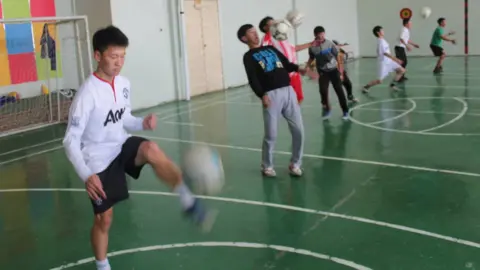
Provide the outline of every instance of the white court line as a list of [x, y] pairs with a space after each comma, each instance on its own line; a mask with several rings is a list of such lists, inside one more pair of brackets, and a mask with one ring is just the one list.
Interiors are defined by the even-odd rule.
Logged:
[[45, 145], [56, 142], [62, 140], [62, 138], [57, 138], [52, 140], [40, 143], [31, 145], [25, 147], [17, 148], [17, 149], [6, 152], [0, 153], [0, 156], [4, 155], [8, 155], [14, 153], [24, 151], [33, 148]]
[[[406, 98], [408, 99], [406, 100], [412, 104], [411, 108], [393, 117], [387, 118], [378, 121], [367, 123], [370, 125], [375, 125], [387, 122], [390, 122], [403, 117], [412, 112], [416, 109], [417, 105], [415, 101], [410, 98]], [[382, 109], [379, 110], [382, 111]]]
[[202, 127], [205, 125], [201, 124], [200, 124], [188, 122], [180, 122], [166, 121], [162, 121], [164, 122], [160, 122], [165, 124], [180, 125], [193, 126]]
[[[180, 110], [187, 109], [191, 106], [193, 106], [200, 105], [205, 103], [214, 102], [222, 99], [217, 96], [213, 96], [209, 97], [206, 97], [205, 100], [195, 101], [187, 101], [183, 104], [179, 105], [178, 106], [174, 104], [174, 107], [162, 109], [161, 108], [160, 111], [153, 110], [156, 112], [150, 112], [160, 116], [161, 115]], [[238, 93], [233, 93], [229, 95], [228, 96], [228, 91], [226, 95], [228, 100], [229, 96], [234, 96], [234, 98], [237, 94]], [[149, 113], [145, 114], [142, 114], [143, 117], [149, 114]], [[167, 106], [169, 105], [165, 104], [163, 104]], [[224, 90], [227, 91], [229, 90]]]
[[[480, 248], [480, 243], [444, 235], [396, 224], [373, 220], [360, 217], [322, 211], [312, 209], [280, 204], [265, 202], [232, 198], [225, 197], [203, 196], [195, 196], [202, 199], [225, 202], [249, 205], [268, 207], [288, 210], [332, 217], [374, 225], [416, 234], [438, 239], [441, 240], [475, 248]], [[85, 189], [67, 188], [32, 188], [30, 189], [0, 189], [0, 193], [15, 192], [85, 192]], [[154, 195], [176, 197], [179, 195], [175, 193], [156, 191], [148, 191], [130, 190], [129, 194]]]
[[26, 155], [16, 158], [5, 161], [0, 162], [0, 167], [4, 165], [8, 164], [21, 160], [43, 154], [61, 149], [64, 147], [62, 146], [58, 146], [56, 147], [55, 147], [40, 151]]
[[[432, 63], [431, 63], [427, 65], [426, 65], [420, 69], [420, 71], [431, 70], [433, 71], [433, 69], [436, 65], [436, 63], [434, 62]], [[407, 70], [407, 73], [415, 72], [415, 70]]]
[[[480, 177], [480, 174], [476, 173], [442, 169], [438, 169], [425, 167], [406, 165], [374, 161], [356, 159], [337, 157], [320, 155], [308, 154], [302, 155], [305, 157], [317, 159], [335, 160], [338, 161], [355, 163], [364, 164], [397, 168], [407, 169], [430, 172], [458, 175], [476, 177]], [[263, 150], [256, 148], [245, 147], [230, 145], [226, 145], [196, 141], [184, 140], [180, 139], [159, 137], [151, 136], [142, 136], [148, 138], [154, 140], [164, 141], [207, 145], [220, 148], [257, 152], [261, 152]], [[283, 151], [274, 151], [273, 154], [284, 155], [291, 155], [291, 152]]]
[[427, 129], [418, 132], [423, 133], [430, 132], [444, 127], [452, 124], [456, 122], [462, 118], [466, 113], [468, 109], [468, 104], [463, 100], [458, 98], [454, 98], [454, 100], [456, 100], [462, 103], [463, 107], [462, 111], [455, 117], [449, 121], [448, 121], [443, 124]]
[[[338, 208], [342, 207], [345, 204], [352, 198], [353, 198], [356, 193], [357, 188], [354, 188], [349, 194], [337, 202], [328, 212], [336, 212]], [[307, 230], [303, 233], [304, 236], [313, 231], [323, 222], [327, 220], [330, 216], [324, 216], [324, 217], [320, 219], [313, 225]], [[373, 177], [370, 177], [365, 181], [359, 184], [358, 186], [365, 186], [374, 179], [375, 179], [375, 176], [371, 176]]]
[[[453, 80], [453, 79], [460, 80], [465, 80], [465, 76], [466, 77], [470, 80], [478, 80], [480, 79], [477, 74], [461, 73], [457, 73], [447, 72], [437, 75], [431, 74], [433, 75], [410, 75], [416, 71], [410, 71], [409, 73], [408, 69], [406, 74], [408, 78], [434, 78], [437, 76], [442, 77], [446, 79]], [[351, 76], [360, 75], [367, 75], [376, 76], [376, 73], [369, 72], [365, 72], [353, 71]]]
[[[332, 160], [355, 163], [398, 168], [407, 169], [430, 172], [449, 174], [476, 177], [480, 177], [480, 174], [471, 172], [458, 171], [416, 166], [382, 162], [365, 160], [329, 156], [309, 154], [304, 154], [304, 157], [320, 159]], [[245, 147], [230, 145], [226, 145], [196, 141], [185, 140], [170, 138], [143, 135], [141, 136], [154, 140], [185, 143], [196, 144], [202, 144], [220, 148], [224, 148], [238, 150], [260, 152], [263, 150], [256, 148]], [[53, 148], [26, 155], [13, 159], [1, 162], [0, 161], [0, 166], [4, 165], [27, 158], [53, 151], [63, 148], [63, 146], [58, 146]], [[281, 151], [274, 151], [274, 154], [283, 155], [291, 155], [291, 152]]]
[[187, 114], [193, 112], [211, 107], [222, 103], [222, 101], [216, 101], [208, 104], [197, 107], [184, 111], [169, 115], [165, 116], [160, 118], [160, 121], [164, 121], [168, 119], [174, 118], [181, 115]]
[[[415, 131], [398, 129], [386, 128], [365, 123], [358, 120], [352, 116], [353, 112], [362, 108], [363, 107], [381, 103], [395, 101], [399, 101], [407, 98], [395, 98], [393, 99], [387, 99], [364, 103], [351, 108], [350, 113], [350, 121], [351, 121], [359, 125], [373, 129], [392, 132], [399, 133], [418, 135], [429, 136], [480, 136], [480, 133], [447, 133], [431, 132], [427, 130], [419, 131]], [[446, 99], [467, 100], [480, 100], [480, 97], [411, 97], [411, 99], [416, 100]], [[462, 100], [462, 104], [464, 104], [464, 107], [461, 112], [457, 112], [462, 117], [456, 117], [445, 124], [449, 125], [457, 121], [466, 114], [466, 110], [468, 109], [468, 104]], [[437, 129], [446, 125], [443, 124], [433, 128], [433, 130]]]
[[[0, 156], [22, 151], [48, 144], [63, 140], [63, 138], [58, 138], [49, 141], [31, 145], [6, 152], [0, 153]], [[205, 126], [202, 124], [186, 122], [165, 121], [161, 121], [160, 123], [177, 125], [182, 125], [202, 127]], [[195, 108], [192, 110], [183, 111], [178, 113], [173, 114], [173, 117], [181, 114], [200, 110], [217, 104], [206, 104], [209, 106], [201, 106], [201, 108]], [[241, 97], [248, 96], [246, 93], [241, 92], [240, 94], [233, 94], [232, 100], [234, 100]], [[0, 166], [14, 161], [19, 160], [20, 159], [14, 159], [7, 162], [0, 162]], [[191, 105], [193, 106], [200, 102], [196, 102], [195, 104], [184, 104], [184, 108]], [[170, 110], [179, 110], [182, 105], [174, 108], [170, 108]], [[201, 104], [212, 101], [213, 97], [212, 99], [202, 101]], [[165, 113], [163, 112], [154, 113], [157, 115]], [[147, 115], [140, 115], [140, 117], [144, 117]], [[166, 118], [170, 118], [171, 114]], [[24, 157], [28, 157], [32, 155], [28, 155]], [[170, 111], [167, 108], [166, 111]], [[41, 153], [45, 153], [43, 150]], [[48, 151], [53, 151], [52, 149]]]
[[[373, 270], [370, 268], [348, 260], [307, 250], [277, 245], [272, 245], [259, 243], [239, 242], [193, 242], [191, 243], [184, 243], [150, 246], [128, 249], [113, 252], [106, 254], [109, 258], [121, 255], [160, 250], [195, 247], [230, 247], [241, 248], [264, 249], [271, 249], [284, 252], [293, 253], [329, 261], [346, 266], [353, 269], [360, 270]], [[58, 267], [52, 268], [49, 270], [60, 270], [86, 264], [95, 261], [94, 257], [79, 260], [76, 262], [66, 264]]]
[[[437, 111], [419, 110], [415, 110], [410, 113], [425, 114], [440, 114], [453, 115], [457, 115], [461, 112], [453, 112]], [[409, 110], [401, 109], [386, 109], [366, 108], [361, 108], [358, 110], [365, 111], [379, 111], [381, 110], [395, 112], [405, 112]], [[467, 113], [464, 115], [471, 116], [480, 116], [480, 113]]]
[[[436, 114], [457, 115], [461, 112], [458, 111], [456, 112], [445, 111], [423, 110], [416, 110], [412, 111], [411, 109], [404, 109], [372, 108], [365, 108], [361, 107], [355, 110], [366, 111], [380, 111], [397, 112], [401, 113], [406, 112], [417, 114]], [[234, 105], [257, 106], [261, 106], [261, 102], [225, 102], [225, 103]], [[301, 108], [315, 109], [318, 110], [322, 105], [315, 105], [301, 104]], [[480, 116], [480, 113], [465, 113], [465, 115], [470, 116]], [[385, 101], [389, 101], [392, 99], [385, 99]], [[355, 106], [359, 106], [363, 103], [359, 103], [359, 104]], [[371, 105], [370, 101], [368, 104]], [[454, 98], [456, 97], [451, 97]], [[337, 105], [339, 104], [334, 104]], [[354, 108], [356, 107], [351, 107]]]
[[[336, 212], [336, 210], [342, 206], [347, 202], [355, 195], [356, 191], [356, 189], [353, 189], [349, 194], [340, 200], [331, 208], [330, 208], [328, 212]], [[329, 216], [325, 216], [320, 219], [318, 219], [314, 225], [313, 225], [302, 234], [304, 236], [313, 231], [317, 229], [320, 224], [328, 219]]]
[[[214, 101], [204, 105], [180, 112], [162, 117], [159, 119], [162, 121], [173, 118], [177, 116], [189, 113], [208, 108], [209, 107], [224, 103], [224, 100], [217, 100], [219, 101]], [[248, 96], [251, 94], [251, 91], [245, 92], [247, 93], [242, 92], [238, 95], [236, 95], [233, 97], [229, 98], [229, 100], [234, 100]]]
[[[450, 89], [458, 89], [465, 90], [480, 89], [480, 85], [479, 87], [476, 83], [475, 86], [449, 85], [433, 85], [433, 82], [432, 85], [414, 85], [406, 83], [404, 85], [406, 89], [405, 91], [409, 91], [414, 90], [410, 88], [416, 88], [415, 91], [423, 89], [437, 89], [441, 88]], [[371, 88], [370, 89], [370, 94], [375, 92], [374, 90], [378, 88], [390, 88], [388, 84], [381, 84], [383, 85], [378, 85]], [[366, 84], [358, 84], [354, 83], [352, 87], [358, 88], [362, 87]]]

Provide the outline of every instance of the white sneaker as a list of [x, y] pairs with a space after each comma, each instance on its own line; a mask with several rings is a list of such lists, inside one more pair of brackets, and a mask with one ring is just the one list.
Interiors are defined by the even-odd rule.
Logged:
[[303, 175], [303, 171], [300, 167], [292, 165], [290, 165], [289, 168], [290, 173], [292, 176], [296, 176], [299, 177]]
[[266, 168], [262, 169], [262, 172], [264, 176], [271, 177], [275, 177], [276, 175], [276, 173], [274, 169], [270, 167], [271, 168]]

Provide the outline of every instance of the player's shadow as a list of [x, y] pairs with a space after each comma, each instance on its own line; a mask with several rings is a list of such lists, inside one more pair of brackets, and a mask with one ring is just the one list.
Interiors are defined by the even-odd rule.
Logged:
[[[300, 246], [301, 237], [305, 222], [309, 214], [302, 212], [275, 208], [273, 207], [265, 207], [267, 223], [267, 238], [269, 244], [273, 244], [294, 247]], [[291, 181], [283, 181], [264, 179], [263, 184], [264, 200], [269, 203], [288, 205], [305, 208], [305, 196], [307, 183], [302, 177]], [[262, 268], [271, 269], [280, 265], [283, 267], [290, 266], [294, 267], [295, 262], [300, 262], [301, 258], [285, 252], [272, 251], [267, 253], [266, 257], [259, 259], [258, 264], [262, 263]]]
[[440, 97], [444, 96], [445, 91], [446, 89], [444, 84], [443, 86], [443, 77], [441, 76], [435, 76], [435, 78], [437, 85], [438, 86], [433, 89], [432, 97], [433, 97], [430, 101], [430, 108], [433, 113], [433, 115], [437, 124], [440, 125], [444, 123], [445, 121], [444, 106], [443, 107], [444, 100], [440, 99]]
[[[324, 206], [328, 208], [334, 206], [345, 194], [342, 193], [343, 186], [341, 181], [345, 170], [343, 161], [326, 159], [324, 159], [319, 162], [315, 162], [319, 165], [313, 167], [312, 174], [316, 176], [313, 180], [318, 197]], [[323, 126], [324, 130], [322, 152], [322, 156], [344, 157], [348, 143], [348, 136], [353, 123], [349, 121], [344, 121], [340, 126], [334, 126], [325, 122]]]

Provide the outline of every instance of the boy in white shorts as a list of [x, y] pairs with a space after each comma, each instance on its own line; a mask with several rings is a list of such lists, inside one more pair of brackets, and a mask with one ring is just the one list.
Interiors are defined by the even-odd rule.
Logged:
[[377, 47], [377, 79], [370, 82], [362, 88], [362, 93], [368, 93], [369, 89], [373, 86], [380, 84], [390, 73], [395, 72], [396, 74], [394, 81], [390, 85], [391, 89], [398, 90], [395, 84], [399, 83], [405, 72], [405, 70], [402, 66], [402, 61], [396, 57], [392, 56], [388, 42], [384, 38], [384, 34], [382, 26], [375, 26], [373, 29], [373, 34], [378, 38]]

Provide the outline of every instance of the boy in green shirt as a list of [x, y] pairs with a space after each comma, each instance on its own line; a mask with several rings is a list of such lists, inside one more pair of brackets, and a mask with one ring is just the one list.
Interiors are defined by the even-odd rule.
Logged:
[[445, 52], [442, 46], [443, 40], [448, 41], [453, 43], [451, 44], [456, 44], [455, 39], [452, 39], [447, 36], [449, 36], [454, 34], [454, 32], [450, 32], [446, 34], [444, 34], [444, 27], [446, 26], [446, 22], [445, 18], [439, 18], [437, 21], [438, 25], [439, 25], [435, 30], [432, 36], [430, 47], [434, 55], [434, 56], [439, 57], [437, 63], [433, 72], [437, 74], [443, 71], [442, 63], [446, 56]]

